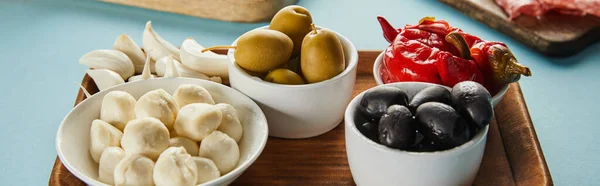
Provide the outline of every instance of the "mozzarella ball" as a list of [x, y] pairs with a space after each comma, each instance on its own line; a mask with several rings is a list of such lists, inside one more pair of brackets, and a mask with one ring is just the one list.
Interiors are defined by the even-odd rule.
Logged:
[[120, 130], [123, 130], [126, 124], [131, 120], [135, 119], [136, 115], [134, 110], [136, 103], [135, 98], [128, 93], [123, 91], [111, 91], [104, 96], [101, 107], [100, 119], [109, 123], [116, 127]]
[[117, 186], [150, 186], [154, 185], [153, 176], [153, 170], [155, 165], [153, 161], [147, 157], [136, 154], [126, 153], [125, 157], [116, 165], [114, 173], [114, 184]]
[[105, 148], [113, 146], [119, 146], [123, 134], [120, 130], [106, 122], [101, 120], [96, 119], [92, 123], [90, 131], [90, 153], [92, 157], [95, 162], [99, 162], [101, 155]]
[[192, 155], [197, 155], [199, 151], [199, 147], [195, 140], [194, 141], [188, 138], [182, 137], [174, 137], [169, 140], [170, 144], [170, 147], [181, 147], [185, 148], [186, 152], [187, 152]]
[[162, 89], [159, 89], [148, 92], [140, 97], [138, 101], [135, 105], [135, 113], [137, 118], [151, 117], [159, 119], [166, 127], [170, 129], [172, 128], [179, 109], [179, 107], [175, 101], [172, 96]]
[[221, 111], [222, 115], [222, 121], [218, 128], [216, 129], [228, 135], [232, 138], [237, 142], [239, 142], [243, 134], [243, 131], [236, 109], [232, 106], [228, 104], [224, 103], [221, 103], [214, 105]]
[[176, 132], [181, 136], [189, 138], [196, 141], [201, 141], [218, 127], [222, 121], [222, 115], [219, 109], [212, 105], [204, 103], [193, 103], [182, 107], [177, 116], [174, 126]]
[[202, 103], [213, 104], [215, 103], [211, 95], [206, 89], [201, 86], [193, 84], [186, 84], [179, 86], [174, 93], [173, 96], [177, 103], [180, 107], [184, 107], [186, 105], [193, 103]]
[[195, 163], [197, 167], [198, 176], [197, 177], [197, 184], [201, 184], [218, 178], [220, 177], [220, 173], [218, 169], [213, 161], [207, 158], [201, 157], [192, 157], [192, 159]]
[[192, 186], [196, 185], [197, 179], [197, 168], [193, 160], [191, 155], [186, 152], [185, 148], [181, 147], [170, 147], [162, 153], [156, 162], [153, 173], [153, 178], [157, 186]]
[[117, 164], [124, 158], [125, 154], [124, 150], [119, 147], [107, 147], [103, 152], [100, 158], [99, 165], [99, 180], [104, 183], [111, 185], [114, 185], [114, 171], [116, 167]]
[[208, 158], [212, 160], [216, 165], [222, 176], [229, 172], [235, 168], [240, 157], [239, 148], [236, 142], [232, 138], [225, 134], [219, 131], [214, 131], [209, 135], [201, 142], [199, 156]]
[[140, 118], [130, 121], [127, 125], [124, 130], [123, 137], [121, 141], [121, 145], [127, 153], [139, 154], [145, 156], [154, 160], [156, 160], [162, 151], [169, 147], [169, 134], [168, 130], [161, 122], [161, 121], [155, 118], [145, 117], [147, 118]]

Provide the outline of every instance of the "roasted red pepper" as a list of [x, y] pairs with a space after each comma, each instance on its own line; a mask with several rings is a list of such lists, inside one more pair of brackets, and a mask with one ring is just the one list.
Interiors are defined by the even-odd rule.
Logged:
[[384, 38], [391, 43], [386, 50], [380, 75], [385, 83], [401, 81], [417, 81], [441, 84], [451, 87], [459, 82], [468, 80], [477, 82], [484, 85], [492, 92], [496, 92], [497, 88], [514, 81], [518, 80], [519, 74], [531, 75], [529, 69], [517, 63], [515, 58], [505, 44], [498, 42], [491, 42], [485, 41], [476, 36], [466, 33], [459, 29], [451, 26], [445, 21], [428, 17], [424, 18], [416, 25], [408, 25], [403, 28], [394, 29], [383, 17], [377, 17], [384, 32]]

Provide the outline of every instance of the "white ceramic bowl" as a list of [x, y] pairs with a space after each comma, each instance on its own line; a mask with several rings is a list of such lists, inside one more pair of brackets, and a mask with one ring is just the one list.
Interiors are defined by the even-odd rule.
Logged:
[[109, 92], [115, 90], [119, 90], [127, 92], [137, 99], [147, 92], [153, 90], [161, 88], [172, 94], [181, 84], [194, 84], [201, 85], [209, 91], [216, 102], [221, 103], [228, 103], [235, 107], [238, 112], [244, 131], [242, 139], [239, 143], [240, 153], [240, 159], [235, 169], [219, 178], [206, 183], [203, 185], [226, 185], [232, 182], [244, 172], [258, 157], [262, 151], [266, 143], [268, 136], [268, 130], [266, 118], [258, 106], [249, 98], [235, 90], [223, 85], [208, 81], [198, 79], [186, 78], [160, 78], [128, 83], [113, 87], [95, 94], [91, 97], [86, 99], [73, 108], [63, 120], [58, 130], [56, 140], [56, 149], [59, 157], [68, 170], [80, 179], [89, 185], [107, 185], [98, 181], [98, 164], [92, 160], [89, 150], [90, 140], [90, 129], [92, 121], [99, 118], [101, 105], [103, 97]]
[[[336, 32], [337, 37], [341, 41], [344, 51], [346, 66], [345, 70], [340, 74], [328, 80], [317, 83], [300, 85], [287, 85], [277, 84], [261, 80], [260, 78], [250, 75], [235, 63], [234, 49], [228, 50], [228, 57], [230, 62], [229, 71], [229, 78], [231, 86], [250, 97], [261, 107], [267, 118], [269, 125], [269, 131], [271, 136], [284, 138], [306, 138], [316, 136], [324, 133], [336, 127], [343, 119], [344, 110], [351, 99], [356, 77], [356, 69], [358, 61], [358, 54], [354, 45], [346, 38]], [[268, 27], [260, 27], [259, 29], [265, 29]], [[237, 39], [232, 45], [236, 45]]]
[[[489, 125], [482, 129], [468, 142], [460, 146], [448, 150], [433, 152], [412, 152], [395, 149], [379, 144], [365, 137], [357, 128], [354, 121], [354, 117], [358, 106], [364, 94], [364, 92], [354, 98], [347, 107], [345, 114], [345, 135], [347, 156], [350, 168], [354, 181], [359, 185], [369, 186], [371, 185], [384, 186], [409, 185], [413, 186], [422, 185], [470, 185], [473, 181], [478, 171], [483, 155], [486, 142]], [[399, 82], [379, 86], [391, 86], [398, 87], [406, 91], [410, 100], [419, 91], [429, 86], [441, 86], [429, 83], [412, 82]]]
[[[379, 85], [385, 84], [382, 79], [381, 76], [380, 71], [382, 63], [383, 65], [383, 60], [385, 52], [385, 51], [379, 55], [374, 63], [373, 70], [373, 75], [376, 82]], [[507, 91], [509, 87], [509, 85], [507, 84], [496, 94], [492, 96], [492, 104], [494, 107], [500, 102]]]

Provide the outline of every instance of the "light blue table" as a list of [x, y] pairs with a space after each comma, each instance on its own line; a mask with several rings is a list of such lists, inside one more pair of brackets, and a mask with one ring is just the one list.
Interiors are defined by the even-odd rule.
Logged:
[[[72, 107], [79, 87], [73, 82], [80, 82], [86, 67], [78, 64], [79, 57], [90, 50], [111, 48], [114, 41], [119, 34], [126, 33], [140, 43], [145, 21], [152, 20], [156, 31], [166, 39], [178, 45], [187, 37], [193, 37], [205, 46], [230, 44], [236, 37], [249, 30], [268, 23], [254, 24], [228, 23], [90, 1], [0, 0], [0, 82], [2, 86], [0, 93], [0, 168], [0, 185], [46, 185], [56, 156], [54, 145], [55, 133], [62, 119]], [[596, 185], [600, 183], [600, 146], [598, 142], [600, 127], [596, 118], [600, 116], [598, 92], [600, 88], [600, 44], [595, 44], [576, 56], [564, 59], [556, 59], [544, 57], [512, 39], [471, 19], [439, 2], [431, 0], [345, 1], [341, 0], [302, 0], [298, 3], [309, 9], [316, 24], [335, 30], [349, 38], [360, 49], [382, 50], [387, 46], [375, 17], [380, 14], [386, 17], [396, 26], [417, 22], [421, 17], [432, 16], [449, 21], [453, 25], [489, 40], [505, 41], [522, 63], [530, 66], [534, 77], [521, 79], [521, 85], [544, 152], [555, 183], [559, 185]]]

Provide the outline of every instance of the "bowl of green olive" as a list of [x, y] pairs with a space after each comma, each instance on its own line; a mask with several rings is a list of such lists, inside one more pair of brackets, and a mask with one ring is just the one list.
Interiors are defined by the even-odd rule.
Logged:
[[293, 5], [280, 10], [268, 26], [261, 27], [247, 32], [234, 41], [227, 54], [229, 59], [229, 80], [232, 87], [252, 98], [259, 105], [266, 115], [269, 125], [269, 135], [284, 138], [307, 138], [322, 134], [334, 128], [343, 120], [344, 110], [351, 99], [356, 77], [356, 69], [358, 61], [358, 53], [356, 48], [347, 38], [336, 32], [323, 27], [316, 26], [312, 21], [310, 14], [305, 8]]

